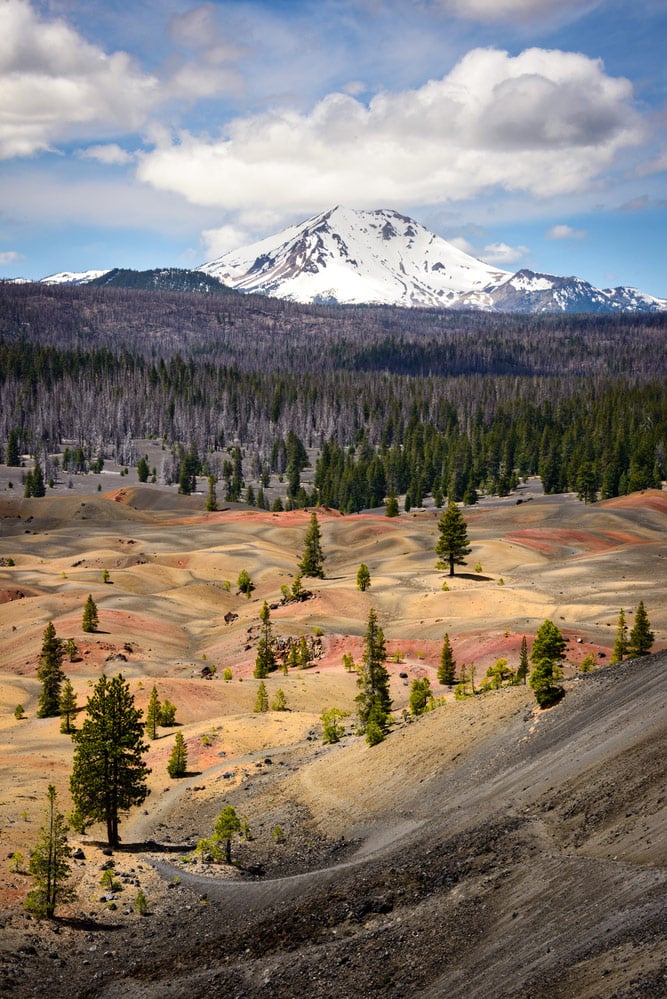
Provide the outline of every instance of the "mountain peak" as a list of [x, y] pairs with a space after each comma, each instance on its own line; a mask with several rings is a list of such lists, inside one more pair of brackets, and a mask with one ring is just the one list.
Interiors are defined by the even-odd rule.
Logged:
[[391, 209], [359, 210], [337, 206], [261, 241], [228, 253], [199, 268], [234, 288], [308, 303], [333, 301], [343, 304], [386, 304], [408, 306], [450, 306], [464, 293], [479, 291], [510, 277], [510, 273], [490, 266], [463, 252], [410, 218]]

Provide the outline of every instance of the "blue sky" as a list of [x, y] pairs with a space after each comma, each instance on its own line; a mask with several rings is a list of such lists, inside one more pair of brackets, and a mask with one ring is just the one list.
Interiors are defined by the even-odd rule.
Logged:
[[512, 271], [522, 267], [586, 278], [598, 286], [631, 285], [667, 298], [667, 4], [662, 0], [290, 0], [283, 2], [190, 2], [183, 0], [0, 0], [0, 277], [41, 277], [57, 271], [93, 268], [174, 266], [191, 267], [338, 204], [360, 208], [393, 208], [411, 216], [474, 255]]

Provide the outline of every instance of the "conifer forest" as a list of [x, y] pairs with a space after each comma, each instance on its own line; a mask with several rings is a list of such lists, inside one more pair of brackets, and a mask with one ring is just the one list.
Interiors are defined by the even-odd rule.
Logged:
[[[306, 306], [264, 297], [90, 286], [72, 287], [0, 283], [0, 433], [6, 464], [19, 464], [18, 455], [33, 455], [47, 479], [59, 454], [62, 470], [73, 474], [99, 469], [106, 459], [133, 466], [143, 458], [137, 442], [148, 438], [163, 443], [165, 459], [156, 476], [186, 492], [201, 474], [220, 482], [220, 497], [264, 506], [263, 488], [280, 477], [288, 506], [320, 503], [348, 513], [379, 506], [392, 494], [405, 494], [405, 508], [420, 506], [429, 494], [439, 506], [446, 498], [473, 504], [480, 492], [506, 495], [522, 476], [540, 475], [546, 492], [576, 491], [586, 502], [660, 485], [667, 475], [667, 317], [659, 315], [516, 316], [503, 314], [361, 306]], [[312, 471], [305, 486], [300, 475], [309, 464]]]

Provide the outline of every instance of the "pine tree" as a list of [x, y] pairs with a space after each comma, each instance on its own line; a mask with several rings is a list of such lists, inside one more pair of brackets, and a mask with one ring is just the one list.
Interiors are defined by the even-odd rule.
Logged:
[[146, 457], [142, 455], [137, 464], [137, 471], [138, 481], [142, 483], [146, 483], [150, 473], [149, 465]]
[[276, 693], [275, 697], [271, 705], [271, 711], [287, 711], [287, 705], [285, 695], [283, 689], [279, 688]]
[[621, 663], [628, 653], [628, 631], [624, 611], [621, 607], [618, 618], [615, 641], [610, 661], [611, 664]]
[[270, 611], [268, 605], [265, 601], [260, 612], [260, 637], [258, 643], [257, 653], [255, 667], [253, 675], [257, 678], [263, 678], [276, 669], [277, 665], [274, 649], [274, 641], [272, 633], [272, 628], [270, 620]]
[[61, 641], [57, 638], [55, 628], [51, 620], [47, 625], [43, 635], [42, 649], [37, 672], [37, 676], [42, 685], [39, 697], [37, 717], [54, 717], [60, 715], [60, 698], [61, 686], [65, 678], [61, 667], [63, 655], [63, 649]]
[[63, 684], [59, 700], [59, 712], [62, 718], [60, 729], [63, 734], [71, 734], [75, 729], [74, 717], [77, 710], [77, 697], [71, 682], [67, 677]]
[[356, 698], [360, 727], [362, 731], [366, 732], [372, 720], [374, 730], [379, 728], [383, 738], [386, 733], [392, 703], [389, 691], [389, 674], [385, 667], [386, 651], [383, 631], [378, 624], [376, 612], [371, 608], [365, 638], [365, 646], [357, 682], [360, 692]]
[[541, 708], [546, 708], [557, 702], [564, 694], [564, 688], [555, 682], [563, 676], [559, 664], [563, 659], [566, 646], [566, 642], [558, 628], [551, 620], [547, 619], [538, 629], [531, 649], [530, 660], [533, 666], [528, 682], [533, 689], [538, 703]]
[[522, 637], [519, 666], [516, 675], [516, 684], [526, 684], [529, 671], [529, 661], [528, 656], [526, 635]]
[[356, 580], [357, 588], [364, 593], [371, 585], [371, 580], [369, 568], [365, 563], [361, 563], [358, 570]]
[[36, 459], [32, 474], [32, 478], [31, 495], [34, 497], [44, 497], [46, 493], [46, 489], [42, 469], [40, 463]]
[[415, 678], [412, 683], [409, 700], [410, 709], [413, 715], [418, 716], [424, 713], [429, 708], [429, 703], [433, 701], [433, 694], [430, 688], [430, 681], [428, 676], [420, 679]]
[[264, 713], [269, 711], [269, 703], [267, 689], [262, 679], [258, 687], [256, 700], [254, 710], [255, 713]]
[[157, 686], [153, 686], [147, 707], [146, 714], [145, 729], [148, 736], [154, 741], [157, 737], [157, 728], [160, 722], [161, 705], [158, 696]]
[[97, 607], [93, 599], [91, 594], [89, 594], [84, 608], [82, 623], [82, 629], [84, 632], [91, 633], [96, 631], [99, 623]]
[[558, 663], [564, 659], [564, 652], [567, 644], [560, 630], [551, 620], [547, 619], [538, 629], [531, 650], [530, 661], [533, 665], [544, 657], [554, 663]]
[[299, 566], [299, 570], [302, 575], [317, 578], [324, 578], [323, 564], [325, 559], [321, 545], [321, 534], [316, 512], [312, 511], [309, 525], [304, 540], [304, 551]]
[[212, 475], [208, 477], [208, 491], [206, 503], [206, 510], [209, 512], [214, 512], [218, 510], [216, 488], [216, 478]]
[[387, 498], [385, 506], [385, 513], [386, 517], [391, 518], [399, 516], [399, 503], [394, 491], [392, 490]]
[[8, 467], [18, 467], [20, 466], [19, 433], [17, 429], [13, 428], [9, 433], [6, 446], [5, 463]]
[[323, 727], [323, 742], [326, 744], [334, 744], [339, 742], [345, 732], [345, 727], [342, 723], [345, 718], [349, 716], [349, 713], [335, 707], [323, 712], [320, 717]]
[[635, 621], [633, 627], [630, 632], [628, 646], [628, 655], [630, 659], [648, 654], [654, 642], [654, 634], [650, 629], [650, 623], [644, 605], [643, 601], [640, 601], [635, 616]]
[[167, 772], [171, 778], [183, 777], [187, 771], [187, 749], [184, 738], [181, 732], [176, 732], [175, 741], [167, 766]]
[[455, 682], [456, 663], [453, 656], [448, 633], [445, 633], [437, 675], [439, 683], [444, 685], [453, 686]]
[[44, 824], [40, 831], [40, 837], [36, 846], [30, 856], [29, 871], [34, 880], [34, 887], [29, 893], [25, 903], [26, 910], [39, 918], [54, 918], [57, 903], [69, 900], [73, 895], [66, 885], [70, 872], [70, 866], [68, 862], [71, 852], [67, 839], [67, 826], [63, 816], [57, 809], [57, 799], [55, 787], [49, 784], [47, 792], [47, 804]]
[[200, 840], [197, 847], [198, 852], [205, 852], [210, 854], [213, 860], [219, 863], [224, 862], [231, 865], [231, 845], [233, 836], [241, 832], [242, 824], [234, 808], [227, 804], [220, 814], [217, 820], [210, 838]]
[[438, 523], [439, 537], [434, 550], [438, 556], [436, 567], [440, 569], [449, 568], [449, 575], [454, 576], [454, 565], [466, 565], [464, 556], [470, 554], [471, 550], [467, 533], [466, 523], [456, 503], [450, 500], [447, 507], [440, 516]]
[[150, 771], [143, 762], [143, 756], [149, 747], [143, 742], [144, 728], [141, 720], [142, 712], [136, 708], [128, 684], [120, 674], [112, 679], [103, 674], [97, 683], [87, 704], [87, 717], [80, 730], [73, 733], [75, 748], [70, 788], [74, 806], [83, 823], [106, 822], [108, 845], [114, 849], [120, 842], [119, 832], [120, 814], [143, 802], [148, 794], [146, 779]]

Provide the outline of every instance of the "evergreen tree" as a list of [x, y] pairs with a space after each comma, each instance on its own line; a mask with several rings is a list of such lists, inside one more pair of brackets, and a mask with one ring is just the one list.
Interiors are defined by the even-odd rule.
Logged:
[[176, 778], [185, 776], [187, 769], [187, 749], [184, 738], [181, 732], [176, 732], [175, 741], [167, 766], [168, 775], [172, 778]]
[[371, 585], [371, 580], [369, 568], [364, 562], [359, 567], [357, 574], [356, 580], [357, 588], [364, 593]]
[[214, 512], [218, 510], [216, 488], [216, 478], [211, 474], [208, 478], [208, 491], [206, 503], [206, 510], [209, 512]]
[[310, 647], [305, 636], [301, 636], [298, 644], [296, 660], [297, 669], [307, 669], [312, 665], [313, 659]]
[[567, 644], [560, 630], [551, 620], [547, 619], [538, 629], [531, 649], [530, 662], [534, 665], [544, 657], [554, 663], [560, 663], [564, 658], [564, 653]]
[[435, 549], [438, 559], [436, 567], [442, 569], [449, 567], [449, 575], [454, 576], [454, 565], [466, 565], [464, 557], [471, 552], [468, 542], [466, 523], [456, 503], [450, 500], [446, 508], [441, 515], [438, 522], [439, 537]]
[[269, 711], [269, 702], [267, 689], [262, 679], [258, 687], [256, 700], [254, 708], [254, 713], [264, 713]]
[[624, 611], [621, 607], [618, 618], [616, 635], [613, 649], [610, 661], [611, 664], [616, 664], [622, 662], [628, 652], [628, 631]]
[[19, 447], [19, 431], [14, 427], [9, 433], [6, 446], [5, 463], [8, 467], [19, 467], [21, 457]]
[[283, 689], [279, 688], [276, 693], [275, 697], [271, 705], [271, 711], [287, 711], [287, 705], [285, 695]]
[[519, 666], [516, 675], [516, 684], [526, 684], [529, 671], [529, 661], [528, 656], [526, 635], [522, 637]]
[[227, 804], [218, 817], [211, 838], [200, 840], [197, 847], [197, 851], [209, 853], [215, 862], [231, 864], [231, 847], [233, 836], [241, 832], [242, 824], [234, 808]]
[[324, 578], [323, 564], [325, 559], [321, 545], [321, 534], [316, 512], [312, 511], [309, 525], [304, 540], [304, 551], [299, 566], [300, 573], [304, 576], [319, 578]]
[[82, 623], [82, 629], [84, 632], [91, 633], [96, 631], [99, 623], [97, 607], [93, 599], [91, 594], [89, 594], [84, 608]]
[[34, 497], [43, 497], [46, 493], [46, 489], [42, 469], [38, 460], [36, 460], [34, 466], [32, 474], [32, 484], [31, 495]]
[[326, 711], [323, 711], [320, 718], [323, 726], [323, 742], [326, 744], [334, 744], [339, 742], [345, 732], [345, 727], [342, 723], [344, 718], [348, 717], [350, 713], [334, 707]]
[[59, 712], [62, 718], [60, 729], [63, 734], [71, 734], [75, 729], [74, 719], [77, 709], [77, 697], [71, 682], [67, 677], [63, 684], [59, 700]]
[[430, 688], [430, 681], [427, 676], [421, 679], [415, 678], [412, 683], [409, 700], [410, 711], [416, 716], [423, 714], [428, 708], [433, 699], [433, 694]]
[[112, 679], [103, 674], [95, 686], [87, 705], [87, 717], [80, 730], [72, 734], [75, 749], [70, 789], [75, 808], [83, 823], [106, 822], [108, 845], [114, 849], [120, 842], [119, 832], [120, 814], [143, 802], [148, 794], [146, 778], [150, 771], [143, 762], [143, 756], [149, 747], [143, 741], [144, 727], [141, 720], [142, 712], [136, 708], [128, 684], [120, 674]]
[[546, 708], [558, 702], [564, 696], [564, 688], [554, 681], [561, 678], [562, 673], [556, 661], [544, 657], [533, 661], [533, 670], [530, 675], [529, 683], [534, 691], [536, 699], [540, 708]]
[[158, 696], [157, 686], [153, 686], [147, 706], [145, 726], [146, 734], [154, 741], [157, 737], [157, 728], [160, 722], [161, 705]]
[[260, 639], [259, 637], [254, 673], [255, 678], [264, 679], [268, 674], [276, 669], [277, 665], [274, 648], [274, 642], [268, 604], [264, 601], [260, 614]]
[[49, 784], [47, 792], [47, 804], [44, 824], [40, 831], [40, 837], [36, 846], [30, 856], [29, 871], [34, 880], [34, 887], [29, 893], [24, 906], [28, 912], [40, 918], [53, 918], [58, 903], [72, 898], [72, 892], [65, 886], [70, 874], [70, 866], [68, 862], [71, 852], [67, 839], [68, 829], [63, 816], [57, 809], [57, 799], [55, 787]]
[[394, 491], [391, 490], [385, 504], [385, 515], [390, 518], [397, 517], [400, 513], [398, 500]]
[[237, 584], [239, 592], [244, 593], [249, 600], [251, 594], [255, 587], [247, 570], [242, 568], [237, 579]]
[[137, 471], [138, 481], [141, 483], [146, 483], [150, 473], [149, 465], [146, 457], [142, 455], [137, 464]]
[[356, 698], [360, 727], [362, 731], [366, 732], [372, 720], [374, 729], [380, 729], [383, 738], [386, 733], [392, 703], [389, 690], [389, 674], [385, 667], [386, 651], [383, 631], [378, 624], [376, 612], [371, 608], [366, 632], [364, 652], [357, 682], [360, 692]]
[[635, 616], [635, 621], [633, 627], [630, 632], [628, 646], [628, 655], [630, 659], [648, 654], [654, 642], [654, 634], [650, 629], [650, 623], [642, 600], [640, 601]]
[[63, 655], [63, 649], [61, 641], [57, 638], [55, 628], [51, 620], [46, 626], [43, 636], [42, 648], [37, 673], [37, 677], [42, 685], [39, 695], [37, 717], [53, 717], [60, 715], [60, 698], [61, 686], [65, 678], [61, 667]]
[[453, 656], [448, 633], [445, 633], [437, 675], [439, 683], [444, 685], [453, 686], [455, 682], [456, 663]]

